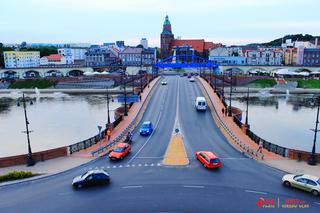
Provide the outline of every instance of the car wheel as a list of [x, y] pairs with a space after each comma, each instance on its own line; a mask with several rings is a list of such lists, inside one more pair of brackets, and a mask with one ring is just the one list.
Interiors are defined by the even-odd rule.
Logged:
[[283, 184], [287, 187], [291, 187], [291, 183], [288, 181], [284, 181]]
[[319, 196], [319, 192], [317, 190], [313, 190], [311, 191], [314, 196]]
[[81, 188], [84, 186], [81, 184], [77, 184], [76, 187], [80, 189]]
[[120, 157], [120, 160], [123, 160], [123, 157]]

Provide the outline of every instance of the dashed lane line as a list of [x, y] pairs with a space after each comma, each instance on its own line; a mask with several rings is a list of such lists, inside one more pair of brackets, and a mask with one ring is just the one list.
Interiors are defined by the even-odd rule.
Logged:
[[131, 186], [126, 186], [120, 187], [124, 189], [137, 188], [141, 188], [144, 186], [138, 185], [133, 185]]
[[268, 193], [259, 191], [249, 190], [245, 190], [245, 192], [250, 193], [258, 194], [262, 194], [266, 195]]
[[187, 188], [204, 188], [204, 186], [194, 185], [185, 185], [182, 187]]

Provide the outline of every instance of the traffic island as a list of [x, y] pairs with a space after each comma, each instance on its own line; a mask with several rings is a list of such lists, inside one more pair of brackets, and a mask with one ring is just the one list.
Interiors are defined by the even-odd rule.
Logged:
[[174, 166], [184, 166], [189, 164], [189, 159], [188, 159], [184, 144], [182, 135], [178, 133], [173, 135], [166, 151], [163, 161], [163, 165]]

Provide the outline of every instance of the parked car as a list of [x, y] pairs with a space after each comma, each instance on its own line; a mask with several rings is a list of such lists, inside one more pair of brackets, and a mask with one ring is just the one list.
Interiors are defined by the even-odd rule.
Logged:
[[167, 81], [163, 81], [162, 80], [161, 85], [167, 85]]
[[147, 121], [143, 123], [141, 127], [139, 133], [140, 131], [140, 135], [145, 136], [146, 136], [150, 135], [153, 131], [153, 126], [151, 121]]
[[83, 174], [74, 178], [72, 182], [72, 186], [75, 188], [80, 188], [88, 186], [99, 185], [101, 185], [106, 184], [110, 182], [110, 176], [108, 172], [104, 170], [100, 170], [96, 169], [97, 170], [90, 170]]
[[116, 148], [113, 149], [109, 154], [109, 159], [114, 160], [121, 160], [130, 153], [131, 149], [131, 145], [128, 143], [119, 143]]
[[195, 82], [195, 79], [194, 78], [190, 78], [189, 81], [191, 82]]
[[320, 194], [320, 178], [311, 175], [303, 174], [296, 175], [292, 174], [286, 174], [288, 175], [284, 175], [282, 179], [283, 184], [288, 187], [293, 187], [310, 192], [314, 195], [317, 196]]
[[211, 169], [215, 168], [219, 168], [223, 165], [222, 164], [220, 160], [213, 152], [207, 151], [199, 151], [197, 152], [196, 153], [196, 158], [203, 164], [205, 168]]

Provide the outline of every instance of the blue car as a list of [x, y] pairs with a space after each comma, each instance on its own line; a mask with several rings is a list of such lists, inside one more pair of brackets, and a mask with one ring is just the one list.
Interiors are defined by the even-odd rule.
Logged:
[[151, 121], [147, 121], [143, 123], [140, 129], [140, 135], [145, 136], [146, 136], [150, 135], [153, 131], [153, 126]]

